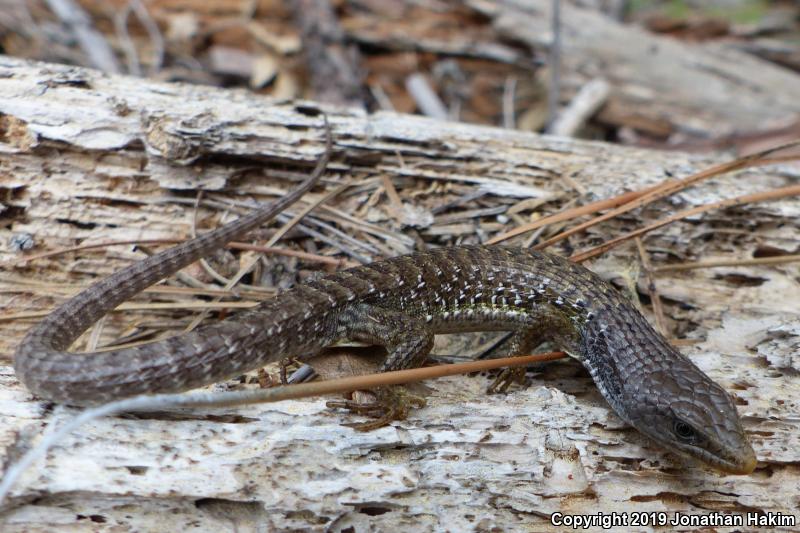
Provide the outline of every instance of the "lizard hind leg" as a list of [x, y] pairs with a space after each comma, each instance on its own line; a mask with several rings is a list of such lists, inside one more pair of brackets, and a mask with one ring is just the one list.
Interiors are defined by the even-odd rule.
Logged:
[[[381, 371], [390, 371], [416, 367], [422, 364], [433, 345], [433, 334], [424, 322], [404, 313], [368, 304], [356, 304], [341, 314], [337, 325], [339, 337], [382, 346], [387, 350], [387, 356], [381, 366]], [[329, 407], [344, 408], [356, 413], [374, 417], [374, 421], [349, 425], [357, 430], [366, 431], [387, 425], [392, 421], [406, 418], [411, 409], [424, 406], [425, 402], [424, 398], [412, 394], [400, 386], [381, 388], [373, 392], [376, 399], [367, 403], [351, 400], [333, 401], [326, 403]]]

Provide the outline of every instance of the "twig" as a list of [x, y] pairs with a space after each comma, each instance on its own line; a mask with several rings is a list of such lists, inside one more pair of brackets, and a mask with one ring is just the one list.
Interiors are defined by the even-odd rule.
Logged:
[[[198, 289], [205, 288], [209, 288], [208, 284], [202, 282], [196, 278], [183, 271], [180, 271], [175, 274], [175, 278], [180, 282], [192, 288]], [[149, 256], [155, 255], [157, 253], [146, 246], [139, 246], [138, 250]]]
[[725, 173], [746, 168], [775, 163], [778, 159], [769, 159], [768, 156], [777, 152], [790, 148], [800, 146], [800, 140], [798, 140], [736, 159], [732, 161], [717, 165], [699, 172], [680, 180], [669, 180], [654, 188], [649, 192], [627, 203], [593, 219], [569, 229], [537, 245], [536, 249], [543, 249], [576, 233], [584, 230], [599, 223], [648, 204], [684, 189], [700, 181]]
[[382, 183], [391, 207], [399, 212], [403, 208], [403, 204], [401, 199], [389, 176], [386, 174], [381, 174], [381, 181]]
[[138, 56], [138, 52], [135, 44], [129, 33], [127, 25], [129, 16], [131, 9], [130, 1], [123, 10], [118, 12], [113, 18], [114, 25], [118, 40], [123, 51], [127, 62], [127, 73], [138, 77], [142, 76], [141, 63]]
[[[357, 232], [358, 237], [378, 250], [378, 254], [382, 257], [390, 257], [398, 255], [397, 249], [386, 246], [385, 242], [366, 232], [362, 231]], [[400, 252], [402, 255], [403, 251]]]
[[[534, 197], [553, 199], [557, 194], [543, 188], [520, 182], [513, 182], [473, 175], [462, 174], [452, 171], [445, 172], [437, 170], [432, 170], [422, 166], [396, 167], [389, 164], [377, 163], [373, 169], [364, 169], [365, 171], [380, 172], [388, 172], [396, 176], [405, 176], [417, 179], [423, 179], [472, 184], [478, 186], [480, 191], [488, 192], [497, 196]], [[361, 170], [359, 166], [355, 169]]]
[[[0, 264], [0, 268], [9, 268], [22, 266], [30, 261], [59, 256], [67, 253], [123, 245], [134, 245], [139, 246], [153, 244], [180, 244], [186, 239], [145, 239], [139, 240], [104, 241], [98, 243], [78, 245], [27, 256], [15, 261]], [[344, 260], [297, 250], [255, 245], [233, 241], [225, 246], [232, 249], [257, 251], [261, 253], [280, 255], [299, 258], [309, 262], [317, 262], [341, 267], [345, 264]]]
[[[470, 188], [468, 192], [457, 198], [455, 200], [432, 207], [430, 211], [435, 216], [451, 209], [475, 202], [477, 200], [487, 195], [486, 190], [479, 190], [475, 191]], [[546, 200], [540, 198], [532, 199], [527, 199], [522, 202], [529, 202], [532, 200], [536, 200], [540, 202], [545, 202]]]
[[508, 205], [499, 205], [497, 206], [472, 209], [455, 212], [435, 217], [433, 224], [438, 225], [444, 225], [466, 220], [483, 217], [499, 215], [505, 213], [508, 209]]
[[72, 0], [46, 0], [47, 4], [55, 15], [69, 28], [76, 38], [82, 50], [88, 57], [94, 67], [108, 73], [120, 73], [120, 68], [111, 48], [103, 35], [93, 27], [91, 19], [81, 6]]
[[414, 73], [406, 78], [405, 85], [408, 92], [416, 104], [421, 113], [427, 116], [441, 120], [448, 120], [448, 112], [446, 107], [434, 90], [433, 90], [424, 76], [418, 73]]
[[[529, 248], [540, 238], [541, 234], [545, 231], [546, 227], [541, 227], [531, 233], [524, 241], [522, 245], [523, 248]], [[557, 232], [566, 224], [564, 223], [560, 223], [555, 226]]]
[[[241, 297], [248, 295], [258, 298], [273, 294], [276, 290], [266, 287], [249, 287], [245, 289], [238, 287], [234, 290], [228, 291], [205, 287], [184, 287], [161, 284], [143, 289], [143, 293], [193, 297], [200, 296], [236, 296]], [[15, 285], [11, 288], [0, 288], [0, 293], [10, 293], [29, 292], [33, 290], [44, 290], [51, 296], [58, 294], [68, 296], [72, 296], [84, 289], [85, 285], [78, 286], [68, 283], [50, 283], [30, 278], [26, 278], [12, 275], [6, 272], [0, 272], [0, 283], [7, 282]]]
[[800, 253], [793, 255], [788, 255], [771, 257], [744, 259], [714, 260], [673, 264], [665, 265], [654, 268], [655, 273], [684, 270], [709, 268], [720, 267], [730, 267], [766, 265], [774, 265], [795, 262], [800, 262]]
[[165, 50], [164, 39], [156, 23], [151, 16], [146, 6], [139, 0], [129, 0], [125, 7], [114, 18], [114, 24], [117, 35], [126, 56], [129, 73], [136, 76], [142, 76], [141, 64], [135, 44], [128, 31], [128, 19], [132, 11], [148, 34], [154, 50], [154, 57], [151, 67], [147, 70], [150, 76], [160, 71], [164, 61]]
[[668, 333], [666, 321], [660, 296], [658, 292], [653, 274], [652, 267], [648, 253], [645, 248], [640, 237], [636, 237], [635, 241], [640, 258], [647, 283], [647, 291], [651, 301], [655, 318], [656, 324], [660, 333], [666, 337]]
[[585, 251], [571, 256], [570, 259], [576, 262], [581, 262], [602, 254], [625, 241], [681, 219], [712, 210], [778, 199], [786, 197], [800, 195], [800, 185], [794, 185], [773, 190], [745, 195], [704, 205], [678, 212], [652, 224], [628, 233]]
[[561, 81], [560, 83], [561, 52], [562, 48], [561, 43], [561, 31], [560, 0], [551, 0], [551, 23], [552, 41], [550, 45], [549, 56], [550, 78], [550, 84], [548, 94], [548, 111], [547, 130], [550, 131], [551, 127], [556, 121], [560, 99]]
[[597, 111], [606, 101], [610, 93], [611, 88], [608, 82], [600, 78], [595, 78], [583, 86], [564, 110], [562, 110], [548, 129], [548, 133], [572, 138], [578, 131]]
[[581, 206], [573, 208], [551, 215], [496, 236], [489, 240], [486, 244], [495, 244], [554, 223], [570, 220], [587, 214], [591, 214], [605, 209], [614, 208], [628, 203], [658, 188], [660, 185], [636, 191], [631, 191], [608, 199], [600, 200]]
[[117, 401], [86, 410], [58, 429], [46, 434], [35, 447], [26, 452], [17, 462], [7, 468], [0, 486], [0, 505], [22, 473], [54, 445], [83, 424], [102, 417], [122, 412], [162, 410], [168, 408], [206, 407], [224, 407], [256, 403], [263, 403], [376, 388], [453, 375], [482, 371], [509, 366], [520, 366], [562, 358], [565, 354], [561, 352], [552, 352], [544, 354], [477, 361], [389, 372], [263, 389], [211, 393], [167, 394], [135, 397]]
[[504, 84], [502, 102], [503, 128], [512, 129], [516, 128], [515, 106], [515, 102], [517, 79], [515, 76], [507, 76]]
[[345, 226], [377, 236], [386, 241], [392, 241], [402, 248], [412, 247], [414, 243], [412, 238], [400, 232], [389, 230], [381, 226], [367, 222], [352, 215], [328, 205], [323, 205], [315, 216], [325, 220], [332, 221]]
[[304, 218], [305, 216], [318, 207], [326, 203], [337, 196], [345, 190], [350, 187], [351, 183], [339, 184], [337, 188], [329, 192], [315, 201], [310, 203], [293, 217], [290, 221], [285, 224], [275, 232], [266, 244], [267, 247], [271, 247]]
[[[224, 286], [231, 282], [230, 280], [221, 274], [210, 264], [206, 258], [201, 258], [199, 262], [204, 271], [213, 279]], [[190, 229], [190, 234], [192, 238], [197, 238], [197, 223], [199, 206], [205, 191], [200, 190], [196, 197], [192, 212], [192, 221]], [[224, 214], [222, 218], [224, 219]]]
[[376, 84], [370, 84], [369, 89], [371, 94], [377, 103], [379, 108], [384, 111], [395, 111], [395, 108], [391, 100], [384, 90], [380, 85]]
[[145, 29], [152, 43], [154, 51], [154, 56], [152, 64], [148, 70], [149, 76], [159, 72], [163, 66], [165, 54], [165, 42], [157, 23], [153, 19], [144, 3], [140, 0], [130, 0], [129, 5]]
[[97, 349], [103, 329], [108, 319], [108, 315], [104, 315], [101, 319], [96, 322], [90, 331], [90, 334], [87, 340], [86, 345], [86, 351], [91, 352], [95, 351]]
[[[360, 263], [370, 262], [367, 258], [356, 253], [340, 242], [311, 228], [301, 223], [296, 226], [296, 230], [312, 238], [329, 245], [348, 255]], [[234, 200], [218, 200], [211, 201], [207, 200], [203, 203], [207, 205], [225, 208], [231, 206], [235, 206], [242, 209], [242, 211], [248, 212], [254, 207], [250, 204]], [[363, 225], [370, 228], [378, 228], [374, 230], [381, 235], [387, 235], [386, 239], [393, 238], [393, 234], [382, 231], [379, 227], [371, 225], [357, 219], [353, 219], [356, 220], [359, 228]], [[289, 220], [290, 216], [285, 213], [277, 216], [277, 220], [285, 222]], [[319, 216], [324, 216], [322, 212], [328, 209], [333, 209], [323, 205], [319, 211]], [[181, 199], [175, 199], [176, 202], [181, 203]], [[313, 217], [308, 217], [307, 220], [311, 221]], [[337, 223], [342, 220], [336, 219]], [[290, 255], [288, 252], [284, 255]]]
[[[327, 223], [320, 220], [316, 217], [309, 216], [305, 220], [306, 224], [313, 225], [319, 228], [327, 231], [335, 235], [343, 241], [368, 252], [372, 254], [378, 254], [379, 252], [376, 248]], [[288, 216], [288, 214], [283, 215], [278, 217], [279, 220]]]
[[[335, 239], [303, 224], [298, 224], [297, 229], [306, 235], [339, 250], [344, 254], [352, 258], [362, 265], [369, 262], [368, 258], [356, 252], [342, 243]], [[277, 216], [278, 220], [280, 220], [282, 216]]]
[[[260, 305], [258, 301], [217, 302], [189, 301], [178, 304], [174, 303], [148, 303], [144, 304], [124, 303], [117, 307], [111, 312], [126, 311], [141, 311], [187, 309], [204, 310], [239, 308], [246, 309]], [[44, 317], [50, 314], [52, 310], [45, 311], [36, 311], [17, 313], [6, 315], [0, 315], [0, 323], [5, 322], [23, 319], [38, 318]]]

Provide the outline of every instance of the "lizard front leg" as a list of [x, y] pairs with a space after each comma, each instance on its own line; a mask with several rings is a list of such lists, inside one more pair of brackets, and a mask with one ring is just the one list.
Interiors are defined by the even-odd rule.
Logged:
[[[490, 358], [511, 357], [529, 355], [541, 344], [547, 340], [545, 329], [539, 322], [522, 328], [514, 332], [508, 340], [492, 350], [486, 357]], [[487, 389], [487, 394], [505, 393], [513, 383], [524, 384], [527, 367], [519, 366], [502, 369]]]
[[[577, 341], [577, 335], [570, 326], [568, 319], [557, 313], [542, 313], [531, 316], [531, 321], [514, 331], [510, 338], [498, 346], [493, 347], [484, 357], [493, 358], [531, 355], [543, 342], [551, 341], [563, 349], [571, 349]], [[506, 368], [501, 371], [487, 389], [487, 393], [506, 392], [510, 386], [515, 383], [524, 384], [526, 367], [521, 367]], [[543, 364], [539, 363], [534, 368]]]
[[[354, 340], [384, 347], [388, 354], [381, 367], [381, 371], [388, 371], [404, 369], [420, 366], [433, 346], [434, 335], [424, 322], [401, 312], [367, 304], [357, 304], [342, 312], [338, 320], [337, 329], [337, 337]], [[404, 419], [411, 408], [424, 406], [425, 402], [423, 398], [410, 394], [403, 387], [387, 387], [374, 391], [377, 399], [373, 402], [366, 403], [349, 400], [327, 402], [329, 407], [344, 408], [360, 414], [376, 417], [377, 420], [362, 424], [351, 424], [354, 428], [364, 431], [374, 429], [385, 425], [394, 420]]]

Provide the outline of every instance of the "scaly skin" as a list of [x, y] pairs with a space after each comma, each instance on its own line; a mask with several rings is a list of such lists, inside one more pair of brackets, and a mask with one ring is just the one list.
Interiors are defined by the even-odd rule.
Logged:
[[63, 304], [29, 332], [16, 351], [15, 370], [20, 380], [37, 396], [70, 404], [94, 404], [140, 394], [179, 392], [223, 380], [289, 356], [309, 357], [338, 340], [353, 339], [385, 346], [389, 354], [383, 366], [385, 371], [418, 365], [430, 349], [434, 334], [461, 331], [514, 330], [513, 352], [523, 354], [544, 326], [550, 337], [588, 369], [602, 394], [621, 418], [666, 448], [730, 473], [749, 474], [757, 463], [730, 396], [657, 333], [629, 301], [591, 271], [554, 255], [517, 248], [470, 246], [442, 248], [355, 267], [294, 288], [236, 317], [155, 343], [106, 352], [77, 354], [66, 351], [75, 340], [103, 315], [133, 295], [271, 218], [283, 206], [268, 206], [216, 230], [130, 266], [97, 283]]

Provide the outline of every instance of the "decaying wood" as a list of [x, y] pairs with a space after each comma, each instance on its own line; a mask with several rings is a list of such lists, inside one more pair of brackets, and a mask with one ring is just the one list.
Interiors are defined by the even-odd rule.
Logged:
[[[549, 364], [526, 389], [488, 397], [485, 376], [448, 378], [429, 383], [428, 405], [401, 422], [364, 434], [341, 425], [352, 418], [326, 409], [322, 398], [240, 408], [109, 418], [90, 424], [61, 444], [22, 478], [1, 515], [4, 531], [47, 531], [66, 528], [154, 530], [359, 530], [550, 530], [547, 514], [646, 511], [791, 511], [800, 491], [800, 404], [796, 392], [800, 338], [797, 263], [659, 271], [668, 263], [797, 253], [800, 201], [783, 200], [709, 214], [661, 229], [643, 240], [662, 301], [665, 326], [687, 355], [735, 395], [761, 464], [751, 477], [721, 476], [681, 462], [624, 425], [604, 402], [583, 369], [571, 362]], [[81, 242], [186, 237], [191, 231], [196, 189], [207, 191], [197, 216], [202, 228], [220, 223], [220, 212], [279, 194], [324, 150], [317, 104], [276, 102], [239, 91], [158, 83], [63, 66], [32, 64], [0, 56], [0, 186], [2, 190], [3, 334], [0, 340], [0, 439], [4, 468], [37, 439], [44, 425], [73, 417], [77, 410], [34, 401], [17, 381], [9, 365], [11, 353], [32, 321], [18, 314], [45, 311], [81, 286], [140, 256], [127, 245], [26, 262], [9, 241], [34, 243], [33, 254]], [[354, 183], [316, 214], [322, 236], [339, 245], [348, 242], [367, 258], [412, 250], [418, 243], [477, 242], [575, 200], [586, 202], [696, 171], [722, 159], [558, 139], [402, 115], [326, 108], [333, 129], [335, 158], [327, 178], [330, 191], [346, 181]], [[683, 208], [796, 182], [799, 169], [787, 163], [719, 179], [570, 239], [563, 250], [578, 249]], [[190, 320], [175, 313], [155, 311], [110, 314], [100, 339], [128, 332], [136, 320], [178, 330]], [[609, 277], [637, 280], [638, 253], [631, 243], [594, 262], [591, 267]], [[437, 353], [466, 355], [480, 350], [471, 337], [439, 338]], [[305, 252], [345, 257], [334, 245], [314, 241], [298, 230], [286, 247], [313, 246]], [[275, 269], [266, 277], [277, 286], [297, 279]], [[398, 207], [423, 213], [413, 225], [397, 214]], [[293, 258], [290, 271], [325, 268]], [[386, 199], [385, 179], [402, 201], [400, 207]]]
[[[651, 34], [642, 29], [617, 22], [596, 11], [575, 6], [568, 2], [562, 2], [562, 77], [566, 91], [573, 94], [594, 77], [603, 77], [611, 83], [612, 89], [608, 103], [600, 113], [600, 120], [620, 126], [627, 125], [650, 136], [680, 141], [686, 138], [714, 137], [789, 125], [797, 120], [800, 113], [800, 78], [794, 73], [723, 45], [710, 43], [692, 44]], [[493, 25], [501, 35], [527, 44], [536, 50], [547, 50], [552, 35], [550, 25], [550, 0], [505, 0], [501, 1], [469, 0], [470, 6], [492, 18]]]
[[611, 88], [605, 80], [599, 78], [590, 81], [580, 89], [570, 103], [559, 115], [553, 125], [549, 128], [548, 132], [555, 135], [573, 137], [606, 101]]

